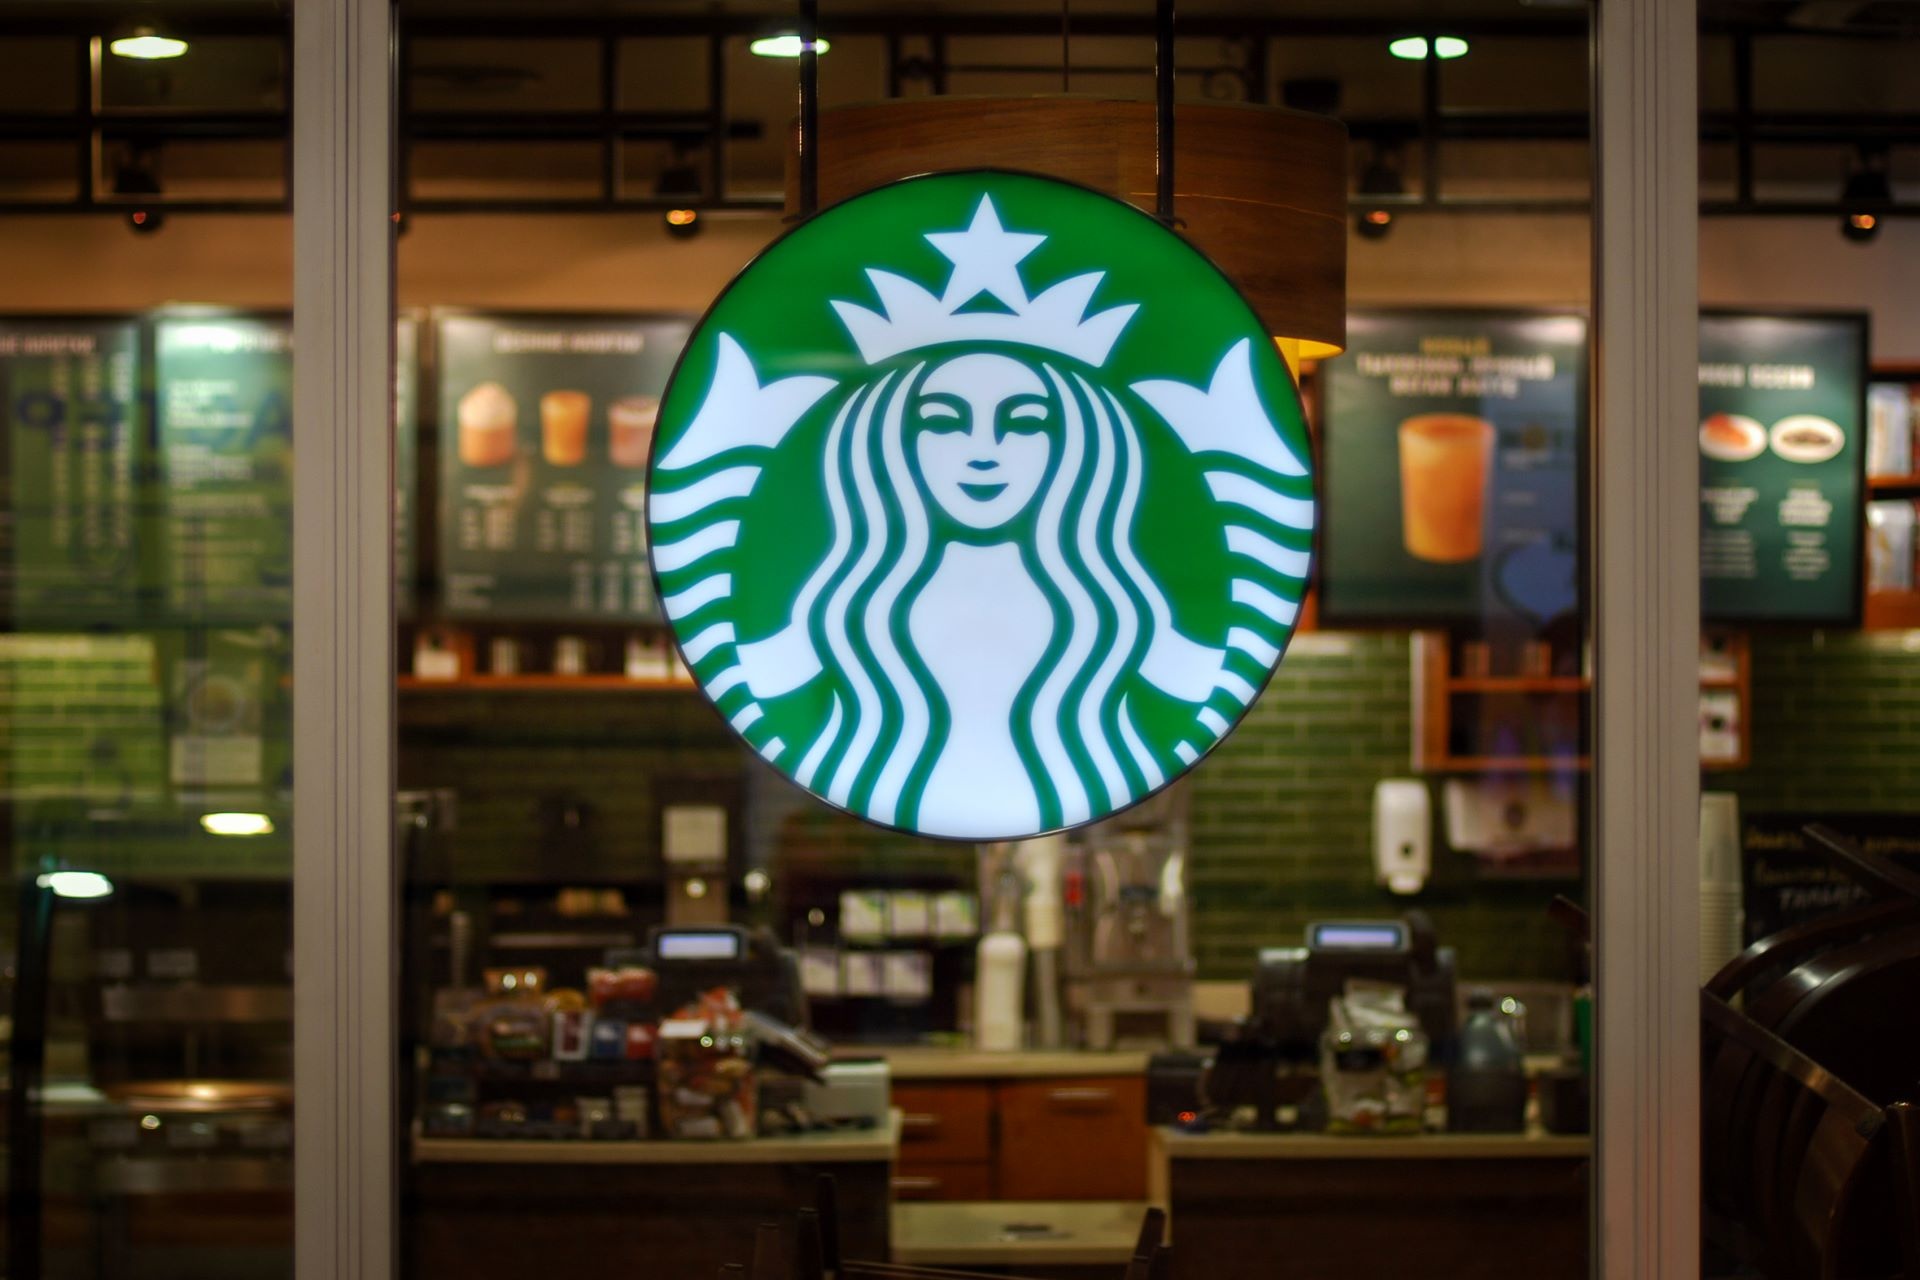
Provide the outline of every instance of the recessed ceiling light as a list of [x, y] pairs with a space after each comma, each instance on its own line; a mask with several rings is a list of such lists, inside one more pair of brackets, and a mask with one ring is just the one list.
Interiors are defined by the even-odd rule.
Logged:
[[151, 28], [142, 27], [136, 30], [132, 35], [115, 39], [109, 43], [109, 49], [116, 56], [145, 60], [169, 59], [183, 55], [189, 47], [187, 41], [158, 34]]
[[[752, 54], [769, 58], [799, 58], [805, 50], [805, 45], [798, 33], [785, 33], [755, 39], [748, 45]], [[826, 54], [831, 48], [830, 42], [817, 36], [812, 43], [816, 56]]]
[[263, 813], [243, 812], [217, 812], [203, 815], [200, 820], [203, 829], [210, 834], [221, 836], [254, 836], [272, 833], [275, 828], [269, 816]]
[[61, 898], [78, 899], [95, 899], [109, 896], [113, 891], [113, 885], [106, 876], [94, 871], [63, 870], [44, 873], [38, 876], [36, 883]]
[[[1389, 51], [1394, 57], [1406, 60], [1425, 60], [1429, 55], [1429, 45], [1427, 39], [1421, 36], [1407, 36], [1390, 41]], [[1463, 57], [1469, 50], [1468, 42], [1462, 38], [1454, 36], [1440, 36], [1433, 39], [1432, 53], [1443, 61]]]

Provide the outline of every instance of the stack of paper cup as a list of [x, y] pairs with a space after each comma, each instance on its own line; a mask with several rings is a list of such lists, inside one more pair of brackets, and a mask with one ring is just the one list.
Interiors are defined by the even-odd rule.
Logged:
[[1700, 976], [1703, 984], [1743, 950], [1743, 919], [1738, 804], [1735, 794], [1724, 792], [1702, 792], [1699, 843], [1700, 892], [1699, 905]]

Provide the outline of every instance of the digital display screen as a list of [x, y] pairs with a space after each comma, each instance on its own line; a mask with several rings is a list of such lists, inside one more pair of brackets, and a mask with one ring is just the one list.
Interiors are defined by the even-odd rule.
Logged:
[[726, 931], [707, 932], [679, 932], [662, 934], [657, 940], [658, 957], [663, 960], [698, 960], [735, 959], [739, 957], [741, 948], [739, 935]]
[[1404, 926], [1391, 923], [1336, 923], [1313, 925], [1310, 931], [1311, 945], [1317, 949], [1392, 951], [1402, 949], [1405, 942]]

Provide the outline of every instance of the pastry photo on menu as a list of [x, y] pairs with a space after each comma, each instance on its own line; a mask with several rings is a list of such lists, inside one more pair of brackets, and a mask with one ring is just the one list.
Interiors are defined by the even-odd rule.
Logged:
[[1703, 454], [1718, 461], [1739, 462], [1751, 460], [1767, 449], [1768, 435], [1766, 428], [1753, 418], [1738, 414], [1714, 413], [1706, 418], [1699, 427], [1699, 447]]
[[1845, 434], [1837, 424], [1823, 417], [1801, 414], [1782, 419], [1773, 426], [1770, 435], [1771, 448], [1777, 456], [1791, 462], [1810, 464], [1828, 461], [1841, 451], [1845, 443]]
[[496, 381], [485, 381], [476, 385], [460, 398], [457, 407], [458, 456], [463, 465], [476, 468], [496, 467], [510, 462], [516, 455], [517, 405], [512, 395]]

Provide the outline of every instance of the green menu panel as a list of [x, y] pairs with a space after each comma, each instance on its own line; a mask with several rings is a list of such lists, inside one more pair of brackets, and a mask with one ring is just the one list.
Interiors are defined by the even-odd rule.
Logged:
[[646, 557], [644, 474], [660, 397], [692, 325], [687, 320], [596, 317], [443, 315], [438, 318], [436, 347], [440, 477], [439, 543], [444, 612], [451, 617], [527, 620], [652, 620], [660, 617]]
[[1712, 314], [1702, 317], [1700, 337], [1700, 419], [1695, 426], [1700, 450], [1702, 617], [1710, 621], [1845, 624], [1858, 620], [1860, 605], [1867, 323], [1863, 315], [1786, 316]]
[[154, 321], [156, 408], [167, 551], [161, 594], [168, 614], [208, 621], [259, 621], [289, 618], [291, 611], [291, 430], [292, 328], [285, 318], [181, 313], [161, 316]]
[[0, 523], [0, 605], [22, 630], [126, 623], [138, 614], [144, 538], [140, 499], [146, 458], [140, 408], [140, 329], [133, 320], [20, 320], [0, 320], [0, 413], [4, 413], [4, 462], [0, 469]]
[[1503, 619], [1540, 629], [1577, 611], [1580, 601], [1581, 497], [1587, 414], [1587, 321], [1579, 314], [1537, 312], [1411, 311], [1351, 315], [1346, 353], [1320, 365], [1325, 388], [1321, 426], [1324, 508], [1320, 580], [1322, 617], [1330, 624], [1429, 625]]

